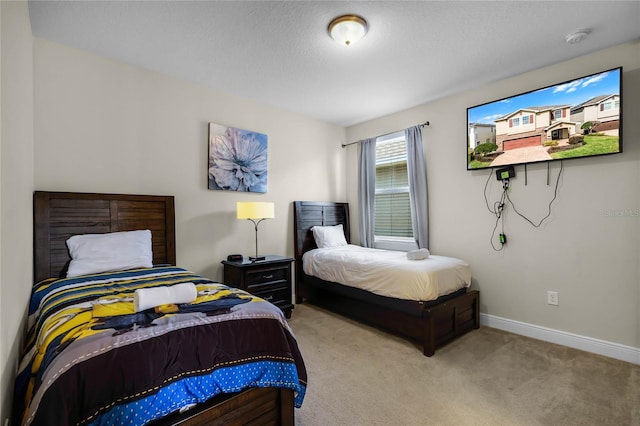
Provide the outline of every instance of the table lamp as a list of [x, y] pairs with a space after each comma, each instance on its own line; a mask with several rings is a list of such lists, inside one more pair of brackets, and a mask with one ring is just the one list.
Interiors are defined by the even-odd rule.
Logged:
[[264, 260], [266, 256], [258, 256], [258, 227], [259, 223], [266, 219], [274, 219], [274, 202], [237, 202], [237, 219], [246, 219], [253, 222], [255, 230], [255, 257], [248, 257], [252, 261]]

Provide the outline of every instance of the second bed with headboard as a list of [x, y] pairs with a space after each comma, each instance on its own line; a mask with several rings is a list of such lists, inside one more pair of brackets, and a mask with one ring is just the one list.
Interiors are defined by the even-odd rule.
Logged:
[[294, 201], [294, 244], [296, 264], [296, 303], [307, 301], [352, 318], [357, 319], [420, 342], [425, 356], [432, 356], [436, 349], [467, 332], [479, 328], [479, 291], [464, 288], [430, 301], [409, 300], [377, 295], [369, 291], [325, 280], [304, 273], [302, 258], [306, 252], [318, 248], [311, 229], [315, 226], [329, 226], [342, 225], [346, 241], [350, 243], [349, 208], [348, 203]]

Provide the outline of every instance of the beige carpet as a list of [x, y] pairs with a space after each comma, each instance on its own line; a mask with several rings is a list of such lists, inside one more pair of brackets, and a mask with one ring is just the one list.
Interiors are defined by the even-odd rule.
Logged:
[[484, 327], [474, 331], [440, 349], [430, 358], [424, 357], [419, 346], [409, 341], [347, 319], [309, 304], [297, 305], [290, 321], [306, 363], [309, 377], [309, 385], [303, 406], [296, 410], [296, 425], [301, 426], [358, 425], [640, 425], [640, 366]]

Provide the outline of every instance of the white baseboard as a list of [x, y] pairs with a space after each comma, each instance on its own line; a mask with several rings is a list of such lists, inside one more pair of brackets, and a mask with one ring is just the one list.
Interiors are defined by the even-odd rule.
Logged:
[[481, 313], [480, 318], [481, 325], [506, 331], [525, 336], [585, 351], [640, 365], [640, 348], [633, 347], [619, 344], [548, 328]]

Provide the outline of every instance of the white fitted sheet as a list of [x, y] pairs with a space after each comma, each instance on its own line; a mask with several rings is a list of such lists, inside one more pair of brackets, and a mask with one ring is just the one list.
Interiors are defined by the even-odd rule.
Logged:
[[430, 301], [464, 287], [469, 287], [471, 280], [471, 269], [469, 264], [457, 258], [433, 255], [423, 260], [407, 260], [406, 252], [375, 249], [352, 245], [310, 250], [303, 255], [303, 269], [306, 274], [325, 280], [363, 289], [382, 296], [411, 300]]

